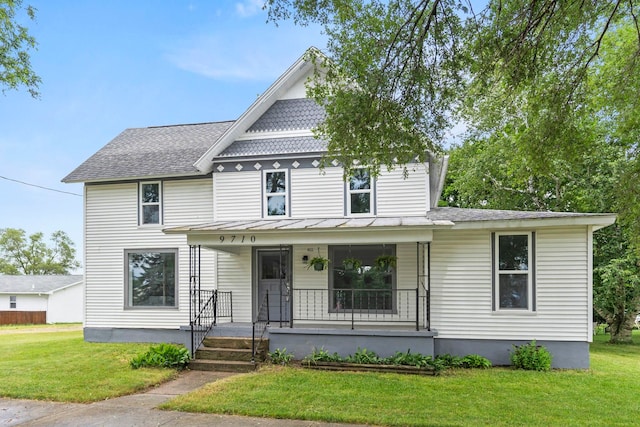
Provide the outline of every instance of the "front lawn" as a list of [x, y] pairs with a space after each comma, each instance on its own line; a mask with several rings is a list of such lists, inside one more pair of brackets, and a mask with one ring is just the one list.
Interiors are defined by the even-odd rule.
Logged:
[[133, 393], [173, 378], [177, 373], [170, 369], [142, 369], [134, 370], [129, 367], [129, 362], [132, 357], [149, 349], [149, 344], [128, 344], [90, 343], [84, 342], [82, 331], [62, 332], [37, 332], [30, 328], [29, 332], [21, 333], [16, 330], [0, 335], [0, 397], [61, 401], [68, 402], [91, 402]]
[[269, 367], [256, 373], [235, 376], [208, 385], [190, 394], [181, 396], [163, 405], [165, 409], [337, 422], [398, 426], [490, 425], [589, 426], [637, 425], [640, 419], [640, 345], [612, 345], [604, 343], [606, 336], [598, 336], [591, 350], [591, 369], [587, 371], [554, 371], [546, 373], [513, 370], [509, 368], [495, 368], [487, 370], [456, 370], [438, 377], [386, 374], [311, 371], [302, 369]]

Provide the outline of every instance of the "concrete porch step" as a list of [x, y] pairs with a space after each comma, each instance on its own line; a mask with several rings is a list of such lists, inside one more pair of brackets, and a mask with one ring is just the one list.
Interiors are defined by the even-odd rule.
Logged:
[[247, 349], [243, 348], [238, 349], [236, 348], [224, 348], [201, 346], [196, 352], [195, 359], [213, 360], [236, 361], [251, 361], [252, 355], [251, 347]]
[[190, 362], [189, 367], [191, 370], [208, 371], [233, 372], [251, 372], [256, 370], [258, 365], [257, 363], [242, 361], [229, 361], [217, 360], [195, 359]]
[[[249, 372], [256, 369], [257, 364], [251, 361], [252, 357], [252, 342], [251, 338], [234, 336], [228, 337], [210, 336], [205, 338], [201, 346], [196, 350], [195, 359], [190, 362], [189, 367], [193, 370], [219, 371], [228, 372]], [[265, 360], [269, 348], [269, 344], [268, 340], [260, 340], [256, 352], [255, 362], [261, 362]]]

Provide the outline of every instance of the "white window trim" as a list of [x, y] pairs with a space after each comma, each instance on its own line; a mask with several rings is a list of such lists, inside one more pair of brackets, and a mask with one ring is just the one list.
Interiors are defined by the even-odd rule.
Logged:
[[[512, 231], [508, 232], [495, 232], [493, 239], [494, 254], [493, 263], [494, 276], [493, 281], [494, 290], [493, 295], [493, 311], [497, 313], [535, 313], [535, 304], [534, 300], [535, 296], [534, 288], [535, 264], [534, 266], [535, 253], [534, 255], [535, 246], [533, 243], [533, 232], [525, 232]], [[527, 235], [528, 257], [527, 262], [528, 270], [499, 270], [499, 236], [523, 236]], [[527, 308], [500, 308], [500, 274], [527, 274]]]
[[17, 296], [9, 296], [9, 308], [12, 309], [17, 309]]
[[[287, 169], [270, 169], [266, 170], [263, 170], [262, 179], [263, 208], [263, 218], [286, 218], [290, 217], [290, 199], [289, 195], [290, 191], [289, 174]], [[276, 172], [284, 172], [284, 179], [286, 187], [284, 193], [267, 193], [266, 188], [266, 178], [268, 173], [273, 173]], [[278, 196], [284, 194], [285, 198], [285, 215], [269, 215], [268, 210], [268, 200], [270, 196]]]
[[[175, 310], [179, 309], [179, 293], [180, 289], [179, 268], [180, 263], [179, 256], [179, 249], [175, 248], [136, 248], [132, 249], [124, 249], [124, 306], [125, 310]], [[175, 253], [175, 298], [174, 305], [169, 306], [131, 305], [131, 285], [129, 281], [129, 253], [140, 253], [142, 252], [149, 253], [149, 252], [168, 253]]]
[[[374, 199], [375, 195], [374, 191], [375, 181], [369, 170], [370, 189], [351, 190], [350, 185], [350, 176], [345, 183], [346, 207], [346, 217], [368, 217], [375, 216], [375, 206]], [[364, 194], [366, 193], [370, 193], [369, 206], [369, 213], [352, 213], [351, 208], [351, 194]], [[364, 167], [353, 168], [356, 169], [370, 169], [365, 167]]]
[[[143, 181], [139, 183], [138, 190], [139, 216], [139, 225], [145, 227], [151, 227], [161, 225], [163, 224], [163, 187], [161, 181]], [[158, 184], [158, 192], [159, 198], [158, 202], [143, 202], [143, 193], [142, 189], [143, 185], [147, 185], [150, 184]], [[159, 219], [158, 223], [144, 223], [144, 211], [143, 206], [155, 206], [156, 204], [159, 208]]]

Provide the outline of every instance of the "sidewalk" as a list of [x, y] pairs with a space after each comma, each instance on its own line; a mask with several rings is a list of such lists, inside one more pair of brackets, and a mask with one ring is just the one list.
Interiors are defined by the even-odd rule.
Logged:
[[270, 427], [325, 426], [345, 427], [350, 425], [332, 423], [247, 417], [210, 414], [198, 414], [157, 410], [156, 406], [176, 396], [196, 389], [207, 383], [215, 381], [234, 374], [216, 372], [184, 371], [176, 379], [144, 393], [126, 396], [89, 404], [64, 403], [8, 399], [0, 399], [0, 427], [19, 426], [48, 426], [83, 427], [98, 426], [102, 427], [157, 426], [221, 426], [238, 427], [251, 426]]

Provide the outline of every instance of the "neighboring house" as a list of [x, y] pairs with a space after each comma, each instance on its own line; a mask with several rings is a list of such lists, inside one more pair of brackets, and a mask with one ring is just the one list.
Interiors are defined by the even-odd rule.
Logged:
[[[535, 339], [553, 352], [555, 367], [588, 368], [592, 325], [592, 232], [615, 222], [616, 215], [437, 208], [446, 172], [447, 158], [412, 164], [406, 180], [401, 170], [383, 172], [375, 179], [364, 166], [345, 182], [338, 162], [319, 167], [327, 143], [314, 138], [311, 130], [324, 116], [323, 109], [305, 97], [305, 82], [313, 74], [313, 64], [299, 58], [237, 121], [127, 129], [62, 180], [84, 183], [86, 312], [83, 324], [86, 341], [173, 341], [192, 346], [191, 330], [207, 329], [211, 323], [195, 316], [214, 312], [209, 303], [215, 302], [217, 322], [211, 334], [251, 334], [250, 322], [269, 315], [268, 335], [271, 348], [284, 348], [301, 358], [316, 347], [347, 354], [362, 346], [384, 355], [408, 350], [425, 354], [482, 354], [498, 364], [508, 364], [510, 346]], [[328, 258], [328, 268], [317, 271], [310, 266], [314, 257]], [[386, 256], [392, 266], [381, 266]]]
[[83, 275], [0, 275], [0, 324], [29, 323], [66, 323], [83, 322]]

